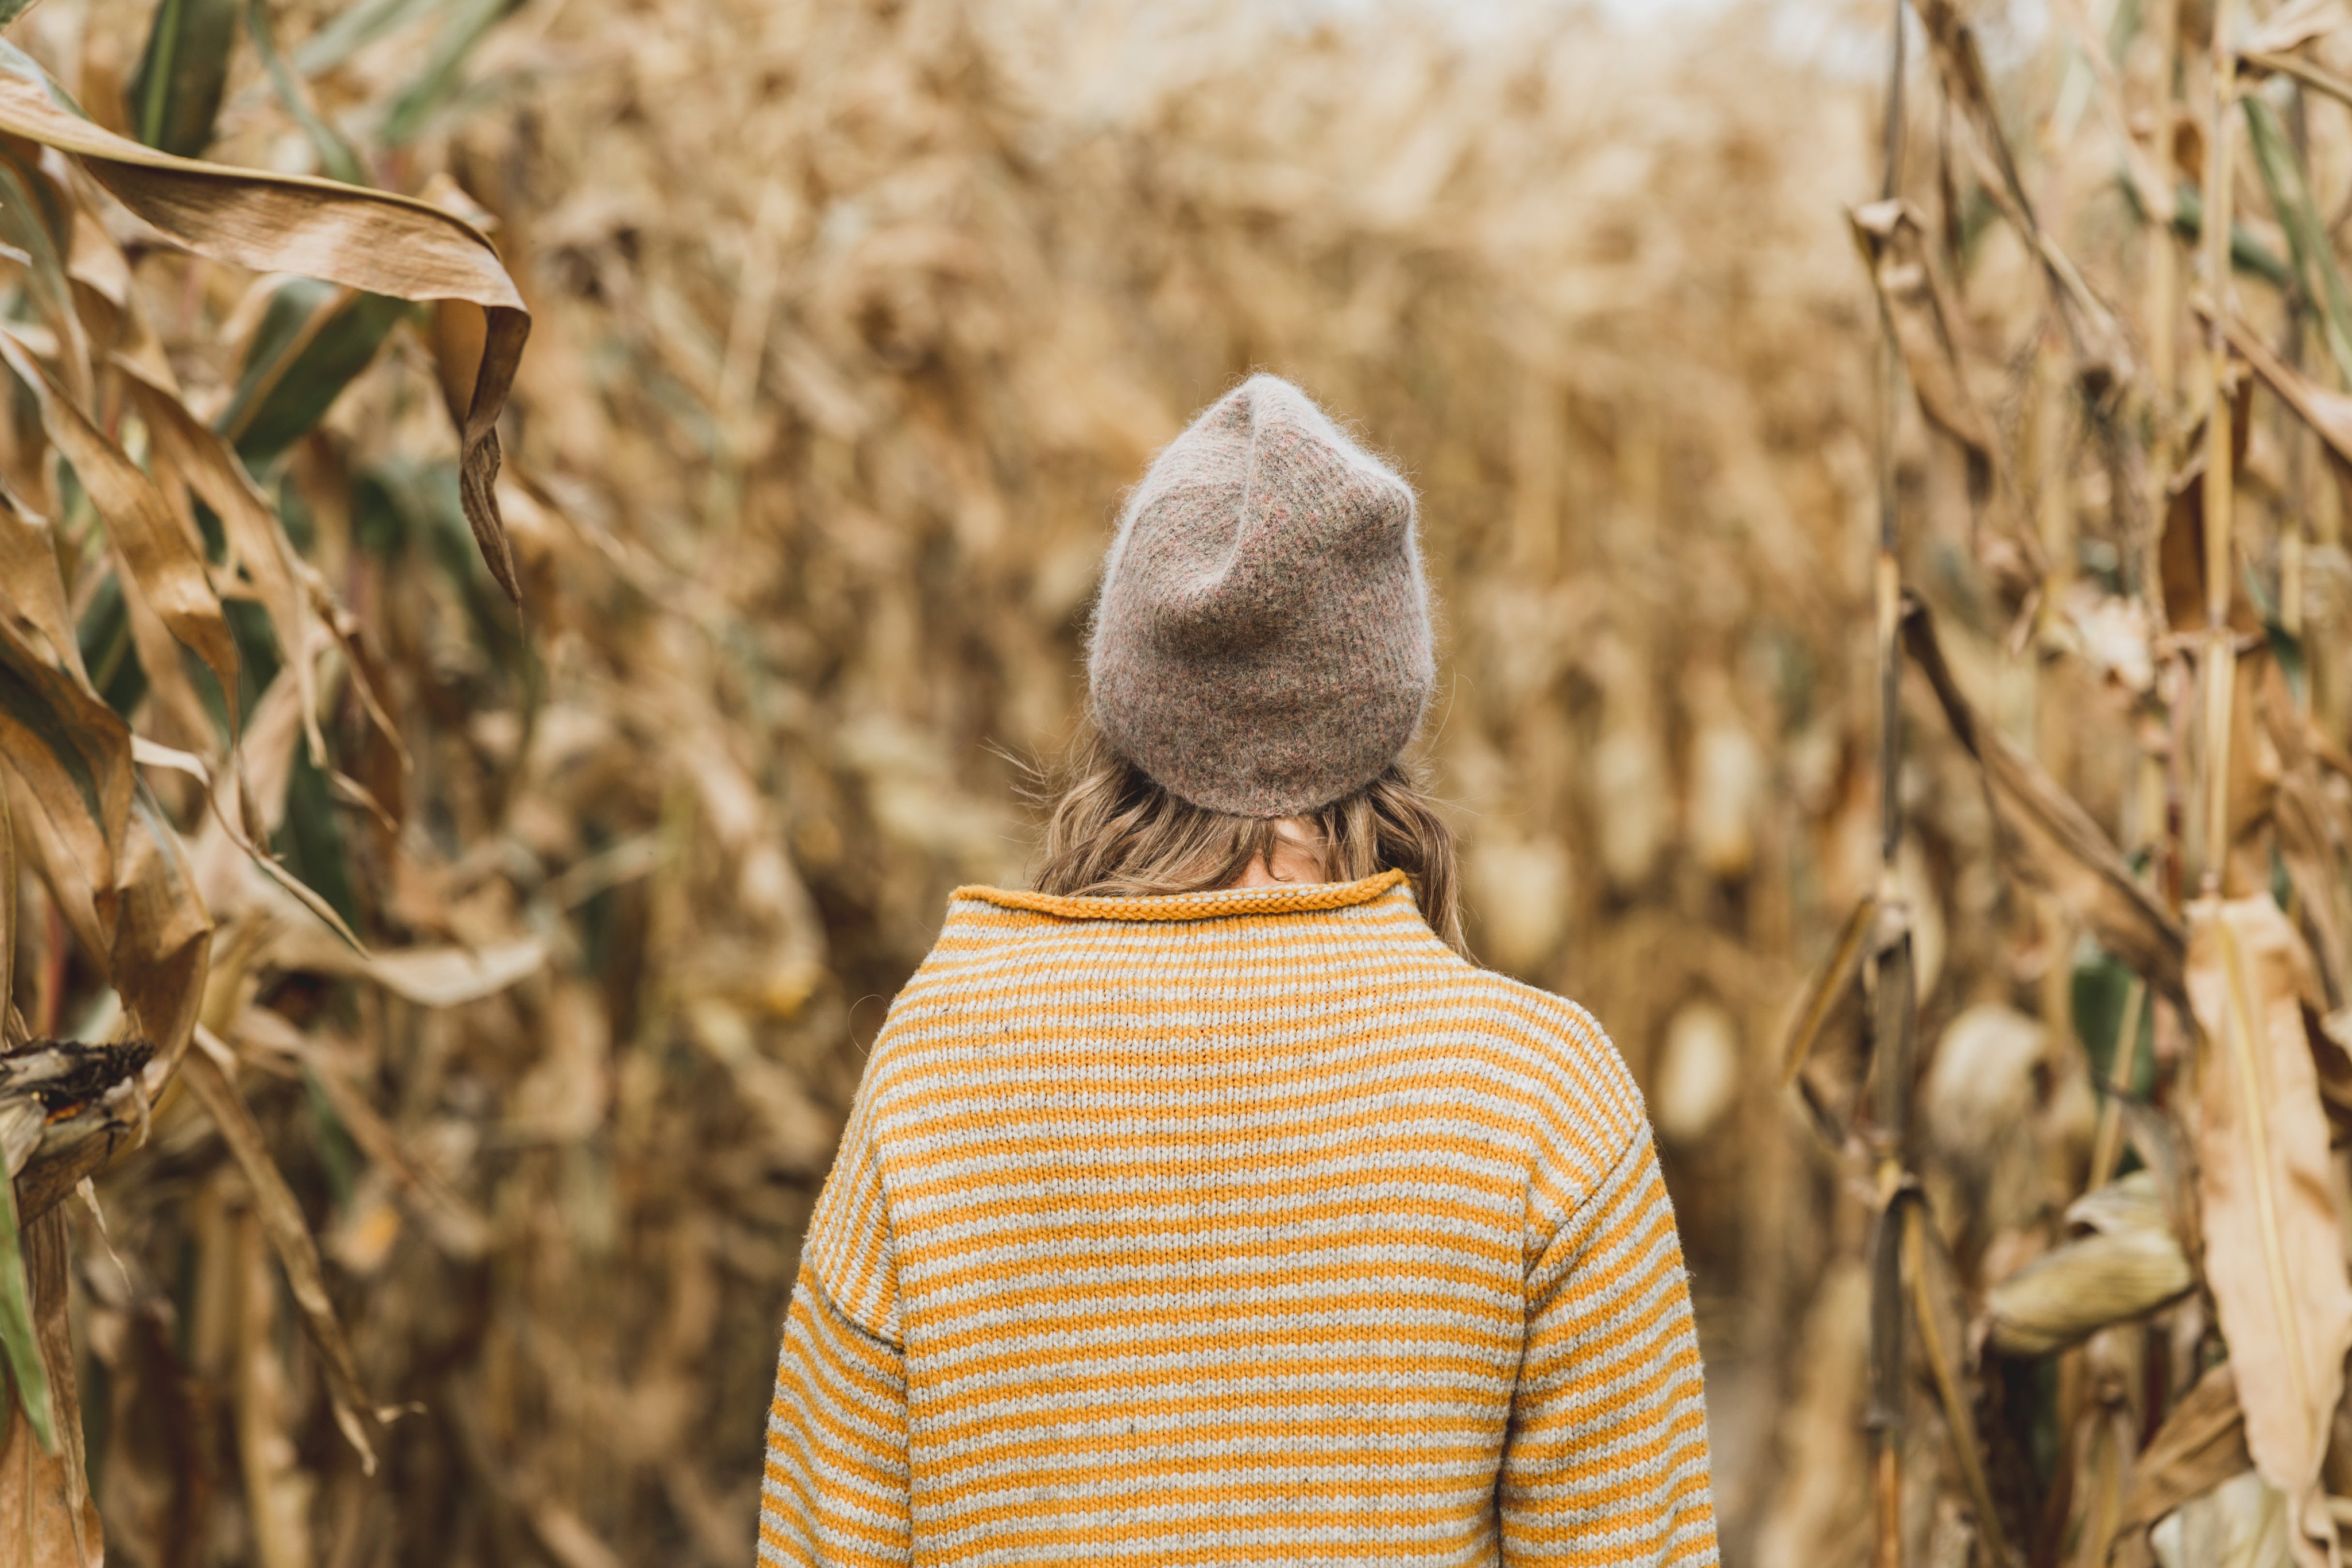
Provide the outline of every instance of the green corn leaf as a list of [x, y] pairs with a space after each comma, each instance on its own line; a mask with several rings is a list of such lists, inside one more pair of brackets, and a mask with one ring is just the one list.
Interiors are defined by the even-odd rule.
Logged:
[[148, 680], [131, 637], [126, 602], [117, 578], [110, 573], [100, 579], [77, 626], [80, 653], [93, 685], [112, 709], [128, 719], [146, 694]]
[[372, 363], [394, 326], [412, 310], [407, 302], [299, 277], [283, 285], [269, 302], [249, 348], [235, 392], [216, 427], [233, 442], [248, 467], [258, 469], [318, 425], [341, 392]]
[[196, 157], [209, 145], [223, 99], [238, 23], [236, 0], [158, 0], [147, 43], [129, 90], [134, 134], [145, 144], [179, 156]]
[[[2231, 252], [2232, 270], [2255, 277], [2277, 287], [2284, 287], [2294, 279], [2290, 267], [2242, 225], [2232, 223], [2231, 234]], [[2182, 243], [2193, 246], [2201, 243], [2202, 219], [2202, 195], [2193, 185], [2182, 184], [2175, 191], [2173, 229]], [[2145, 217], [2129, 180], [2120, 182], [2126, 195], [2137, 213]]]
[[393, 102], [383, 123], [379, 137], [386, 146], [398, 146], [413, 139], [460, 95], [464, 63], [494, 26], [516, 9], [520, 0], [460, 0], [436, 37], [424, 68]]
[[2287, 236], [2295, 277], [2318, 319], [2330, 355], [2346, 384], [2352, 384], [2352, 298], [2334, 254], [2326, 221], [2318, 210], [2304, 169], [2274, 107], [2260, 93], [2248, 93], [2242, 100], [2253, 153], [2273, 211]]
[[277, 48], [268, 0], [249, 0], [247, 9], [247, 28], [258, 57], [282, 106], [304, 131], [320, 159], [321, 169], [331, 177], [353, 185], [369, 184], [362, 162], [349, 142], [319, 112], [296, 72], [289, 67]]
[[[2137, 976], [2121, 960], [2086, 937], [2075, 952], [2070, 978], [2071, 1009], [2079, 1038], [2090, 1060], [2095, 1082], [2104, 1086], [2114, 1082], [2114, 1055], [2120, 1043], [2133, 1053], [2128, 1060], [2130, 1092], [2145, 1097], [2155, 1088], [2155, 1065], [2152, 1049], [2152, 1009], [2127, 1009], [2126, 998]], [[2126, 1012], [2137, 1011], [2137, 1022], [2130, 1041], [2120, 1040]]]
[[24, 1259], [14, 1178], [0, 1171], [0, 1348], [15, 1383], [19, 1401], [43, 1450], [53, 1455], [58, 1449], [50, 1392], [45, 1362], [37, 1337], [28, 1276]]
[[438, 8], [446, 0], [357, 0], [294, 50], [293, 66], [305, 78], [315, 77], [335, 68], [355, 52], [421, 16]]
[[[64, 347], [79, 339], [80, 320], [72, 295], [66, 262], [73, 216], [52, 182], [16, 150], [0, 151], [0, 241], [26, 254], [26, 294]], [[69, 367], [77, 355], [69, 350], [65, 357]]]
[[359, 915], [353, 881], [331, 788], [325, 774], [311, 763], [306, 750], [297, 747], [286, 793], [284, 823], [272, 841], [271, 851], [289, 872], [327, 902], [349, 927], [357, 927]]

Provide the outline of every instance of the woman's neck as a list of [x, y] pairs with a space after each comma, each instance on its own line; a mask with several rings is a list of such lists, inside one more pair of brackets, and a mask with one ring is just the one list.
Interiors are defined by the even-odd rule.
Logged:
[[1325, 847], [1320, 832], [1312, 822], [1297, 818], [1286, 818], [1275, 821], [1276, 839], [1270, 856], [1253, 857], [1231, 885], [1242, 889], [1286, 884], [1319, 883], [1327, 879]]

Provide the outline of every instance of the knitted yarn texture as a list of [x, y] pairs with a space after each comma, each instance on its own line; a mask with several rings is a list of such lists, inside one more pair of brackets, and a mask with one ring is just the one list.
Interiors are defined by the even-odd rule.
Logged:
[[1160, 785], [1200, 807], [1261, 819], [1311, 811], [1370, 781], [1403, 750], [1418, 727], [1435, 679], [1429, 598], [1414, 531], [1415, 500], [1406, 482], [1351, 440], [1297, 386], [1260, 373], [1221, 398], [1159, 455], [1125, 507], [1105, 569], [1088, 661], [1094, 718], [1112, 745]]
[[759, 1556], [762, 1565], [1077, 1563], [1705, 1564], [1717, 1561], [1701, 1375], [1680, 1246], [1639, 1095], [1617, 1053], [1581, 1009], [1463, 961], [1430, 931], [1397, 872], [1359, 883], [1113, 899], [964, 889], [877, 1040], [803, 1249], [771, 1408]]

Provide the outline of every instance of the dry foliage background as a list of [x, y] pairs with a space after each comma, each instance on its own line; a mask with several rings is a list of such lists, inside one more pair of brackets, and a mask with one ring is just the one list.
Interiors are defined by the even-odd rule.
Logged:
[[[772, 1360], [798, 1242], [874, 1031], [959, 882], [1023, 876], [1022, 760], [1052, 753], [1075, 718], [1086, 601], [1120, 492], [1192, 411], [1256, 365], [1300, 379], [1414, 476], [1444, 612], [1447, 685], [1427, 746], [1466, 835], [1475, 945], [1486, 959], [1592, 1006], [1650, 1094], [1696, 1279], [1729, 1562], [2316, 1563], [2352, 1451], [2330, 1451], [2352, 1310], [2344, 1278], [2352, 805], [2352, 582], [2326, 444], [2347, 450], [2352, 319], [2335, 257], [2352, 162], [2340, 90], [2352, 22], [2330, 5], [2110, 0], [1916, 8], [1894, 206], [1879, 196], [1885, 7], [1747, 6], [1637, 26], [1568, 6], [1143, 6], [1108, 0], [44, 0], [8, 33], [106, 128], [225, 164], [372, 183], [488, 225], [534, 325], [505, 414], [501, 502], [520, 620], [467, 533], [458, 430], [481, 318], [300, 281], [318, 250], [188, 255], [0, 111], [4, 473], [32, 551], [0, 559], [0, 700], [17, 861], [0, 1124], [24, 1243], [0, 1249], [0, 1342], [59, 1419], [54, 1460], [18, 1408], [0, 1455], [0, 1531], [35, 1560], [165, 1565], [749, 1562]], [[2235, 213], [2233, 420], [2206, 430], [2197, 240], [2218, 167]], [[1879, 606], [1915, 655], [1882, 864]], [[1876, 594], [1882, 455], [1913, 612]], [[2258, 106], [2212, 113], [2214, 13]], [[117, 792], [78, 817], [68, 752]], [[152, 1055], [34, 1045], [143, 1040]]]

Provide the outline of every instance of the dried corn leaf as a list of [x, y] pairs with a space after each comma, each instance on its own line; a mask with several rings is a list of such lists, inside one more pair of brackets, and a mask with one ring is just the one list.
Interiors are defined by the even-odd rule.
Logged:
[[2281, 52], [2295, 50], [2352, 23], [2343, 0], [2290, 0], [2265, 17], [2250, 32], [2244, 46], [2249, 52]]
[[354, 1142], [373, 1160], [383, 1166], [404, 1190], [414, 1195], [425, 1209], [427, 1227], [438, 1244], [453, 1257], [472, 1260], [488, 1250], [492, 1232], [489, 1222], [427, 1164], [408, 1151], [399, 1134], [326, 1051], [308, 1038], [289, 1030], [294, 1038], [288, 1042], [303, 1061]]
[[1992, 426], [1969, 386], [1952, 324], [1955, 314], [1929, 257], [1923, 219], [1907, 202], [1889, 199], [1850, 211], [1849, 223], [1877, 293], [1885, 324], [1901, 350], [1911, 384], [1927, 418], [1960, 445], [1967, 455], [1972, 496], [1980, 503], [1991, 493], [1998, 476], [2004, 495], [2008, 490], [2002, 451]]
[[19, 639], [26, 628], [38, 632], [48, 645], [40, 653], [45, 662], [86, 684], [88, 679], [56, 555], [53, 530], [46, 519], [25, 509], [16, 496], [0, 484], [0, 580], [8, 590], [0, 599], [0, 614], [17, 623]]
[[69, 664], [43, 640], [36, 643], [15, 616], [0, 615], [0, 757], [23, 782], [51, 832], [94, 887], [111, 886], [116, 852], [130, 809], [132, 783], [129, 727], [93, 693], [76, 664]]
[[1952, 1439], [1954, 1459], [1959, 1467], [1973, 1513], [1993, 1563], [2004, 1565], [2015, 1562], [1983, 1464], [1984, 1448], [1976, 1418], [1974, 1396], [1965, 1374], [1966, 1319], [1958, 1271], [1923, 1199], [1906, 1204], [1903, 1270], [1911, 1297], [1912, 1316]]
[[537, 972], [546, 963], [546, 946], [536, 936], [525, 936], [478, 950], [452, 946], [370, 953], [329, 939], [323, 931], [297, 925], [280, 934], [271, 949], [273, 962], [285, 968], [366, 978], [417, 1005], [433, 1008], [455, 1007], [496, 994]]
[[2280, 73], [2342, 103], [2352, 104], [2352, 81], [2303, 56], [2249, 47], [2239, 56], [2242, 68]]
[[2052, 301], [2072, 343], [2078, 377], [2099, 392], [2124, 382], [2134, 373], [2130, 355], [2118, 323], [2037, 217], [2007, 133], [2000, 123], [1996, 97], [1968, 10], [1954, 0], [1918, 0], [1916, 9], [1926, 28], [1948, 94], [1962, 111], [1997, 173], [1987, 188], [2033, 253], [2047, 283]]
[[203, 998], [212, 924], [180, 840], [143, 787], [138, 792], [124, 839], [113, 908], [110, 975], [127, 1011], [163, 1058], [173, 1061], [188, 1043]]
[[1780, 1082], [1784, 1089], [1795, 1083], [1832, 1014], [1856, 988], [1877, 922], [1878, 906], [1875, 897], [1866, 897], [1858, 904], [1843, 926], [1827, 958], [1810, 978], [1781, 1054]]
[[[2284, 363], [2264, 344], [2254, 329], [2234, 314], [2221, 318], [2221, 329], [2231, 350], [2252, 368], [2259, 379], [2321, 439], [2338, 464], [2352, 465], [2352, 395], [2321, 386]], [[2210, 312], [2200, 304], [2200, 312], [2211, 319]]]
[[361, 1457], [363, 1468], [373, 1475], [381, 1428], [376, 1410], [364, 1393], [354, 1359], [328, 1295], [320, 1257], [299, 1205], [270, 1155], [241, 1092], [206, 1050], [189, 1052], [181, 1073], [216, 1126], [251, 1188], [256, 1209], [324, 1367], [338, 1425]]
[[[2204, 522], [2204, 456], [2201, 453], [2175, 474], [2168, 497], [2158, 562], [2166, 622], [2177, 632], [2209, 627]], [[2241, 582], [2232, 582], [2227, 621], [2232, 630], [2248, 637], [2262, 632], [2262, 619]], [[2242, 468], [2251, 402], [2249, 385], [2235, 402], [2236, 447], [2232, 459], [2233, 472]]]
[[2173, 1408], [2137, 1460], [2123, 1506], [2113, 1560], [2116, 1568], [2147, 1568], [2153, 1560], [2148, 1542], [2148, 1529], [2182, 1504], [2248, 1469], [2249, 1460], [2232, 1364], [2225, 1362], [2208, 1370]]
[[[107, 552], [115, 566], [112, 583], [120, 596], [121, 612], [140, 677], [144, 681], [149, 709], [144, 718], [152, 727], [168, 722], [192, 744], [204, 745], [214, 739], [218, 723], [201, 695], [180, 643], [150, 602], [117, 546], [109, 539]], [[136, 709], [137, 704], [123, 702], [118, 690], [113, 706]], [[193, 517], [189, 518], [189, 533], [194, 534]]]
[[238, 657], [235, 642], [196, 544], [184, 530], [152, 477], [97, 427], [13, 334], [0, 331], [0, 356], [38, 401], [44, 429], [79, 478], [107, 527], [108, 536], [145, 599], [177, 640], [203, 659], [219, 682], [234, 727], [236, 714]]
[[73, 207], [66, 193], [38, 166], [39, 149], [12, 138], [0, 135], [0, 238], [5, 238], [12, 259], [19, 258], [27, 270], [27, 298], [54, 338], [53, 349], [76, 399], [86, 402], [93, 390], [88, 329], [79, 313], [69, 270]]
[[194, 417], [172, 388], [153, 379], [145, 368], [118, 356], [114, 361], [125, 373], [125, 384], [161, 452], [168, 455], [170, 466], [219, 518], [229, 547], [270, 619], [282, 657], [294, 676], [313, 762], [324, 760], [324, 743], [318, 730], [307, 600], [294, 568], [294, 552], [271, 506], [256, 486], [230, 443]]
[[12, 47], [0, 42], [0, 129], [76, 156], [100, 184], [162, 235], [194, 252], [262, 271], [288, 271], [412, 301], [461, 301], [484, 312], [483, 350], [470, 375], [459, 377], [467, 396], [450, 409], [462, 434], [461, 493], [466, 517], [494, 579], [517, 604], [520, 594], [493, 491], [500, 455], [496, 427], [529, 331], [529, 312], [488, 240], [468, 224], [425, 203], [324, 180], [228, 168], [171, 156], [108, 132], [82, 116], [37, 64]]
[[[163, 768], [190, 776], [205, 788], [211, 813], [206, 831], [216, 829], [225, 840], [241, 852], [251, 866], [296, 900], [345, 942], [352, 950], [363, 956], [367, 949], [338, 912], [316, 891], [301, 882], [262, 848], [256, 836], [239, 828], [227, 815], [226, 797], [231, 792], [225, 783], [216, 783], [211, 769], [197, 757], [133, 736], [133, 758], [140, 765]], [[263, 727], [257, 723], [252, 733], [259, 733]], [[282, 783], [278, 797], [282, 801]]]
[[2186, 938], [2180, 927], [2136, 877], [2113, 843], [2084, 810], [2034, 761], [1979, 718], [1954, 678], [1937, 638], [1932, 616], [1921, 601], [1906, 597], [1904, 622], [1905, 643], [1933, 689], [1956, 736], [1982, 766], [2002, 826], [2011, 831], [2002, 844], [2024, 876], [2054, 894], [2099, 941], [2168, 998], [2185, 999], [2182, 977]]
[[[2307, 748], [2284, 768], [2272, 809], [2278, 852], [2299, 905], [2299, 915], [2314, 939], [2311, 949], [2325, 989], [2326, 1010], [2342, 1007], [2352, 998], [2352, 894], [2341, 869], [2337, 833], [2331, 830], [2331, 820], [2341, 809], [2327, 792]], [[2294, 746], [2301, 729], [2299, 715], [2266, 704], [2269, 733], [2283, 752]]]
[[2334, 1536], [2319, 1495], [2320, 1470], [2352, 1335], [2352, 1288], [2331, 1200], [2328, 1136], [2302, 1010], [2308, 964], [2299, 936], [2266, 894], [2237, 900], [2200, 899], [2190, 905], [2188, 992], [2204, 1044], [2199, 1066], [2197, 1148], [2208, 1279], [2246, 1414], [2247, 1443], [2258, 1470], [2290, 1499], [2299, 1531], [2297, 1561], [2311, 1565], [2326, 1560], [2315, 1542]]

